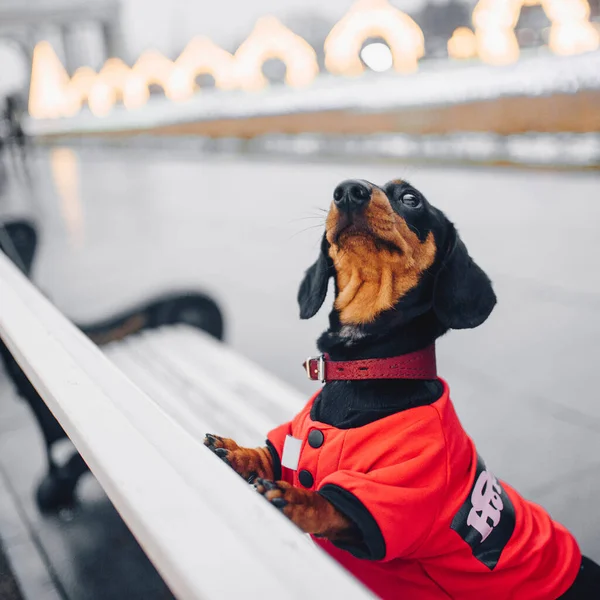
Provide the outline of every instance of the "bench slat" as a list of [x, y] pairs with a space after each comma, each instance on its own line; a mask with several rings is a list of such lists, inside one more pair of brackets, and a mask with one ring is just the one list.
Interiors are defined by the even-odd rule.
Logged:
[[184, 401], [186, 396], [183, 390], [179, 393], [177, 381], [170, 381], [162, 377], [158, 377], [156, 370], [150, 368], [136, 357], [128, 348], [117, 346], [106, 354], [131, 380], [154, 400], [170, 416], [180, 423], [192, 435], [197, 439], [201, 439], [205, 432], [208, 425], [205, 419], [198, 416], [198, 412], [194, 410]]
[[[280, 423], [290, 419], [302, 406], [306, 399], [296, 392], [280, 385], [275, 378], [258, 367], [252, 366], [251, 377], [247, 380], [248, 370], [246, 365], [232, 358], [231, 350], [222, 351], [225, 346], [202, 332], [184, 325], [170, 327], [141, 333], [106, 348], [105, 353], [148, 394], [168, 410], [183, 410], [186, 406], [191, 413], [205, 414], [208, 430], [232, 437], [245, 444], [262, 444], [268, 431]], [[160, 399], [155, 391], [159, 388], [164, 388], [164, 393]], [[205, 434], [195, 429], [196, 434]], [[157, 386], [157, 379], [163, 384]]]
[[47, 301], [6, 258], [0, 254], [0, 335], [67, 433], [146, 552], [175, 594], [182, 599], [214, 599], [274, 595], [287, 598], [368, 598], [368, 592], [328, 557], [308, 543], [300, 532], [203, 446], [202, 441], [128, 379], [109, 359]]

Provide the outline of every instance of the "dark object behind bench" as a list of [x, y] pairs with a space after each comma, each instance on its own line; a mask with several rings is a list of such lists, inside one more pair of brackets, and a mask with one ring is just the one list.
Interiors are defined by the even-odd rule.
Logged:
[[23, 600], [17, 581], [8, 562], [8, 560], [0, 543], [0, 599], [5, 600]]
[[[219, 340], [223, 340], [223, 317], [216, 303], [206, 295], [191, 292], [163, 296], [98, 323], [78, 326], [90, 339], [100, 346], [120, 339], [143, 330], [180, 323], [184, 323], [205, 331]], [[40, 510], [51, 511], [74, 505], [75, 499], [75, 489], [80, 476], [89, 469], [77, 451], [63, 464], [57, 464], [52, 455], [52, 447], [58, 441], [67, 437], [65, 432], [19, 366], [0, 338], [0, 357], [20, 396], [28, 402], [42, 431], [47, 451], [48, 471], [37, 489], [37, 502]], [[29, 278], [34, 258], [37, 242], [37, 233], [33, 224], [26, 221], [16, 221], [1, 225], [0, 247]]]

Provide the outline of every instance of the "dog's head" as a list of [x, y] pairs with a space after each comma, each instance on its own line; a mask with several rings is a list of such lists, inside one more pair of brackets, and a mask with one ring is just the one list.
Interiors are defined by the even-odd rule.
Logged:
[[363, 180], [347, 180], [336, 187], [327, 220], [319, 257], [306, 273], [298, 294], [301, 318], [306, 319], [315, 315], [325, 301], [329, 278], [334, 276], [336, 293], [334, 307], [335, 322], [341, 326], [367, 326], [374, 323], [406, 321], [426, 312], [432, 312], [443, 330], [476, 327], [485, 321], [494, 307], [496, 300], [489, 278], [471, 259], [454, 226], [441, 211], [432, 206], [421, 193], [406, 181], [394, 180], [381, 187]]

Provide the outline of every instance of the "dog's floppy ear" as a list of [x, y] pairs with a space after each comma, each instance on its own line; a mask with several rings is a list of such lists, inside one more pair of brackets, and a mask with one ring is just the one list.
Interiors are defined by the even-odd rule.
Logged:
[[482, 324], [490, 315], [496, 303], [496, 297], [490, 280], [483, 270], [473, 261], [454, 227], [448, 253], [436, 277], [433, 300], [433, 308], [440, 321], [450, 329], [463, 329], [474, 328]]
[[298, 292], [298, 301], [300, 309], [300, 315], [301, 319], [308, 319], [314, 316], [321, 307], [327, 294], [329, 278], [334, 274], [333, 262], [328, 254], [329, 244], [324, 234], [321, 244], [320, 252], [316, 262], [307, 270]]

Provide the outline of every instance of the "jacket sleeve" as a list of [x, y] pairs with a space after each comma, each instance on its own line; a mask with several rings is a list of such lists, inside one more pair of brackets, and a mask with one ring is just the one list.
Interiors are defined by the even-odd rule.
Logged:
[[408, 556], [416, 551], [428, 535], [437, 517], [446, 487], [446, 453], [443, 435], [425, 439], [409, 452], [401, 450], [402, 457], [386, 461], [387, 465], [364, 473], [348, 470], [337, 471], [322, 481], [319, 492], [355, 523], [363, 536], [360, 544], [350, 545], [336, 544], [341, 548], [360, 558], [375, 560], [389, 560]]

